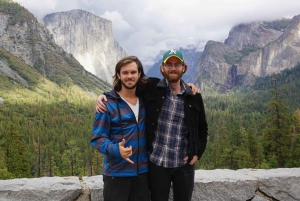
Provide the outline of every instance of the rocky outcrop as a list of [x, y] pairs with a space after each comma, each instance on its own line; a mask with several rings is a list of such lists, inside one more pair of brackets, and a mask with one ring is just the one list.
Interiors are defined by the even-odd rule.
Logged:
[[276, 40], [271, 42], [261, 49], [251, 54], [240, 62], [239, 66], [245, 70], [243, 71], [249, 71], [256, 76], [261, 77], [268, 75], [279, 73], [283, 70], [293, 68], [300, 62], [299, 52], [300, 54], [300, 15], [293, 18], [287, 28], [280, 37]]
[[208, 41], [205, 47], [203, 54], [199, 57], [198, 61], [198, 65], [196, 71], [194, 75], [194, 82], [202, 90], [200, 91], [205, 91], [207, 87], [215, 89], [222, 92], [227, 89], [232, 87], [232, 80], [234, 79], [229, 72], [234, 64], [230, 64], [226, 61], [226, 57], [224, 57], [225, 53], [232, 57], [238, 57], [241, 55], [232, 47], [228, 46], [221, 42]]
[[[33, 67], [40, 59], [44, 64], [44, 57], [43, 50], [49, 48], [55, 49], [49, 45], [54, 42], [48, 30], [39, 22], [35, 19], [31, 13], [27, 12], [27, 18], [23, 21], [12, 24], [12, 17], [4, 13], [0, 13], [0, 45], [5, 49], [13, 54], [22, 60], [27, 64]], [[46, 74], [46, 70], [44, 67], [40, 70]], [[63, 50], [58, 47], [57, 51], [61, 53]]]
[[267, 22], [259, 21], [246, 24], [240, 24], [234, 27], [230, 30], [228, 38], [226, 39], [224, 43], [229, 46], [233, 47], [238, 50], [242, 50], [243, 48], [248, 47], [262, 48], [268, 44], [268, 43], [277, 39], [281, 36], [287, 25], [290, 21], [289, 19], [283, 19], [283, 20], [271, 22]]
[[[21, 74], [18, 74], [14, 65], [21, 66], [13, 59], [9, 59], [15, 57], [37, 71], [43, 76], [61, 86], [68, 86], [73, 84], [78, 86], [85, 91], [94, 96], [102, 91], [106, 91], [110, 89], [111, 85], [85, 70], [83, 66], [70, 54], [69, 54], [62, 48], [55, 43], [53, 37], [43, 23], [37, 20], [27, 9], [12, 1], [2, 1], [0, 16], [0, 50], [3, 54], [0, 59], [0, 73], [13, 79], [23, 84], [28, 87], [30, 84], [26, 76], [21, 77]], [[9, 60], [14, 60], [14, 62], [9, 64]]]
[[127, 55], [125, 51], [115, 40], [113, 36], [112, 26], [112, 22], [110, 21], [83, 10], [73, 10], [65, 12], [60, 12], [47, 15], [43, 18], [44, 23], [50, 31], [56, 43], [60, 46], [67, 52], [73, 55], [84, 67], [88, 71], [111, 84], [112, 84], [112, 75], [113, 77], [116, 63], [123, 57]]
[[196, 72], [193, 81], [202, 91], [211, 88], [221, 92], [225, 92], [239, 85], [246, 87], [253, 85], [257, 77], [264, 77], [268, 75], [277, 74], [286, 69], [294, 68], [300, 61], [299, 52], [300, 54], [300, 14], [291, 20], [285, 19], [272, 22], [255, 22], [248, 24], [241, 24], [231, 29], [229, 36], [225, 41], [225, 43], [210, 41], [206, 44], [203, 54], [199, 57]]
[[[279, 169], [271, 169], [267, 170], [261, 169], [250, 169], [230, 170], [226, 169], [206, 170], [195, 170], [195, 180], [194, 191], [192, 199], [194, 201], [202, 200], [213, 201], [222, 201], [226, 200], [239, 201], [273, 201], [277, 200], [292, 201], [300, 201], [300, 168], [281, 168]], [[102, 192], [103, 194], [103, 185], [102, 176], [83, 177], [81, 181], [75, 177], [49, 177], [29, 179], [0, 180], [0, 201], [21, 200], [29, 200], [33, 201], [46, 200], [53, 201], [86, 201], [90, 200], [95, 201], [103, 201]], [[171, 201], [173, 196], [171, 192], [169, 201]]]

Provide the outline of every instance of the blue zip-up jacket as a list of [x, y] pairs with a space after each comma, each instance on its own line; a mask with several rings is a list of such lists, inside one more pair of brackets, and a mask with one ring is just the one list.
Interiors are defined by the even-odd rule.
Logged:
[[[104, 154], [104, 165], [102, 173], [107, 176], [126, 177], [136, 176], [148, 172], [148, 156], [145, 132], [145, 108], [142, 99], [139, 97], [139, 112], [138, 123], [136, 120], [134, 113], [125, 101], [117, 94], [115, 90], [105, 93], [108, 101], [104, 102], [107, 107], [107, 112], [101, 113], [95, 112], [91, 143], [93, 147], [103, 154]], [[119, 144], [123, 138], [126, 140], [124, 147], [132, 146], [132, 156], [128, 157], [135, 163], [133, 165], [121, 157], [119, 150]], [[121, 118], [121, 122], [120, 120], [118, 111], [117, 102], [118, 102]], [[120, 126], [122, 120], [122, 130]]]

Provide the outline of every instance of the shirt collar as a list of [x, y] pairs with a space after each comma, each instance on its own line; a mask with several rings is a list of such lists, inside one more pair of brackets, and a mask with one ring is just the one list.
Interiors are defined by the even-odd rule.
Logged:
[[[189, 95], [194, 95], [190, 87], [181, 79], [180, 81], [181, 87], [181, 92], [179, 94], [187, 93]], [[157, 87], [165, 88], [169, 87], [169, 82], [164, 78], [162, 79], [161, 79], [157, 85]]]

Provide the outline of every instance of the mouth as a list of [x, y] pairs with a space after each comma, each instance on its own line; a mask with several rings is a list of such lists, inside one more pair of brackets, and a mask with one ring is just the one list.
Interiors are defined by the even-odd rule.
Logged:
[[127, 80], [126, 83], [134, 83], [134, 81], [132, 80]]

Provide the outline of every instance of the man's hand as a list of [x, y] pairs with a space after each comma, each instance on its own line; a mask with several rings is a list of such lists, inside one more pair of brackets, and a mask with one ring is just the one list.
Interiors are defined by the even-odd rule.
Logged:
[[105, 113], [103, 112], [107, 111], [106, 105], [102, 102], [104, 101], [108, 101], [107, 100], [106, 96], [102, 94], [102, 95], [99, 96], [96, 104], [96, 111], [100, 113]]
[[126, 148], [125, 146], [124, 148], [125, 140], [126, 139], [122, 139], [122, 142], [119, 143], [119, 150], [122, 157], [123, 158], [127, 161], [132, 164], [134, 164], [134, 162], [128, 158], [132, 155], [132, 148], [131, 146]]
[[[191, 160], [189, 164], [192, 165], [198, 160], [198, 156], [196, 155], [194, 155], [192, 160]], [[188, 160], [188, 156], [183, 159], [185, 161], [187, 161]]]
[[187, 84], [192, 90], [194, 94], [199, 93], [200, 93], [200, 91], [195, 85], [191, 83], [187, 83]]

